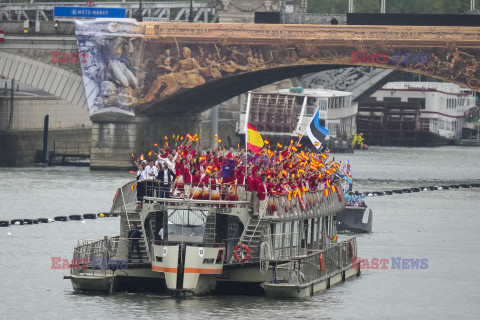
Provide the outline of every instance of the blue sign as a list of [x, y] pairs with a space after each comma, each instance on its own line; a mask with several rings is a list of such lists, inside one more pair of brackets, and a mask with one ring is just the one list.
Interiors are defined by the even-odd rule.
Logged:
[[126, 8], [108, 8], [86, 7], [54, 7], [54, 16], [57, 17], [87, 18], [126, 18]]

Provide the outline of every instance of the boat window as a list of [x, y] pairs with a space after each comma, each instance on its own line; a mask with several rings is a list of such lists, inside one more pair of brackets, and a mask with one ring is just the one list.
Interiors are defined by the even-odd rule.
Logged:
[[168, 209], [168, 237], [169, 241], [184, 241], [201, 242], [203, 239], [208, 212], [208, 210], [175, 209]]
[[328, 103], [328, 99], [319, 99], [319, 110], [323, 111], [327, 111]]
[[292, 236], [293, 238], [292, 245], [294, 248], [299, 246], [298, 239], [299, 225], [299, 221], [294, 221], [292, 224]]
[[316, 109], [315, 106], [307, 106], [306, 108], [306, 112], [305, 116], [309, 117], [313, 116]]

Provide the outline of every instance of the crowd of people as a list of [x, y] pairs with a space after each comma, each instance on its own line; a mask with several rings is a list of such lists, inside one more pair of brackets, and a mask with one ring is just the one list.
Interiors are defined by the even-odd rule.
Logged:
[[[340, 164], [331, 157], [328, 149], [324, 149], [319, 153], [311, 152], [292, 138], [288, 146], [283, 146], [279, 143], [275, 146], [271, 146], [267, 140], [260, 153], [254, 153], [249, 150], [240, 149], [236, 151], [231, 147], [228, 151], [223, 148], [213, 149], [201, 152], [197, 146], [198, 136], [188, 134], [184, 136], [174, 135], [170, 141], [165, 137], [164, 146], [158, 148], [158, 153], [153, 151], [148, 152], [148, 156], [142, 155], [134, 161], [137, 166], [137, 195], [140, 202], [144, 196], [157, 196], [161, 198], [180, 197], [188, 197], [194, 199], [219, 200], [238, 200], [238, 186], [243, 185], [247, 195], [260, 205], [270, 196], [286, 196], [290, 200], [294, 197], [300, 197], [307, 191], [338, 192], [335, 183], [342, 175]], [[154, 147], [159, 147], [155, 142]]]
[[357, 191], [353, 192], [352, 190], [348, 190], [345, 193], [346, 206], [359, 207], [366, 207], [366, 205], [363, 199], [367, 196], [365, 194], [361, 194]]

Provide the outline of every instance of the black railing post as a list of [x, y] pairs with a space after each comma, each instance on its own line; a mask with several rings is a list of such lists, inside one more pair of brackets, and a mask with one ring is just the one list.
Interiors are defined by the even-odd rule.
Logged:
[[10, 104], [10, 113], [9, 118], [8, 129], [12, 129], [13, 127], [13, 122], [14, 104], [14, 80], [12, 77], [11, 82], [11, 87]]
[[140, 0], [139, 5], [139, 11], [137, 13], [137, 21], [139, 22], [143, 22], [143, 7], [142, 0]]
[[193, 0], [190, 0], [190, 9], [188, 19], [189, 22], [193, 22], [194, 20], [193, 5]]
[[48, 165], [48, 139], [49, 121], [49, 116], [47, 113], [44, 118], [44, 126], [43, 145], [43, 159], [44, 165]]

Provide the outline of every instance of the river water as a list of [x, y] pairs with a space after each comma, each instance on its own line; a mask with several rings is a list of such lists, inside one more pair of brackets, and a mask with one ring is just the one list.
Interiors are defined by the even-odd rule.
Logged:
[[[97, 239], [118, 234], [119, 218], [105, 218], [83, 223], [75, 221], [0, 228], [0, 319], [196, 319], [215, 318], [236, 319], [251, 318], [356, 319], [480, 319], [480, 273], [476, 270], [480, 263], [480, 227], [479, 210], [480, 188], [435, 191], [367, 198], [368, 204], [374, 212], [373, 233], [358, 236], [359, 255], [364, 259], [388, 259], [387, 269], [364, 269], [359, 277], [310, 298], [281, 300], [259, 297], [235, 296], [212, 296], [177, 299], [149, 294], [116, 293], [112, 295], [74, 293], [69, 280], [62, 280], [67, 270], [52, 269], [51, 257], [71, 258], [74, 247], [79, 239]], [[52, 217], [59, 215], [95, 213], [109, 210], [116, 188], [133, 177], [129, 173], [93, 172], [83, 168], [0, 168], [0, 219]], [[480, 180], [480, 148], [445, 147], [437, 148], [372, 148], [368, 151], [361, 151], [349, 156], [354, 176], [355, 189], [374, 191], [412, 187], [476, 182]], [[392, 257], [404, 259], [427, 259], [427, 268], [422, 269], [402, 267], [393, 269]], [[347, 155], [335, 155], [344, 163]]]

